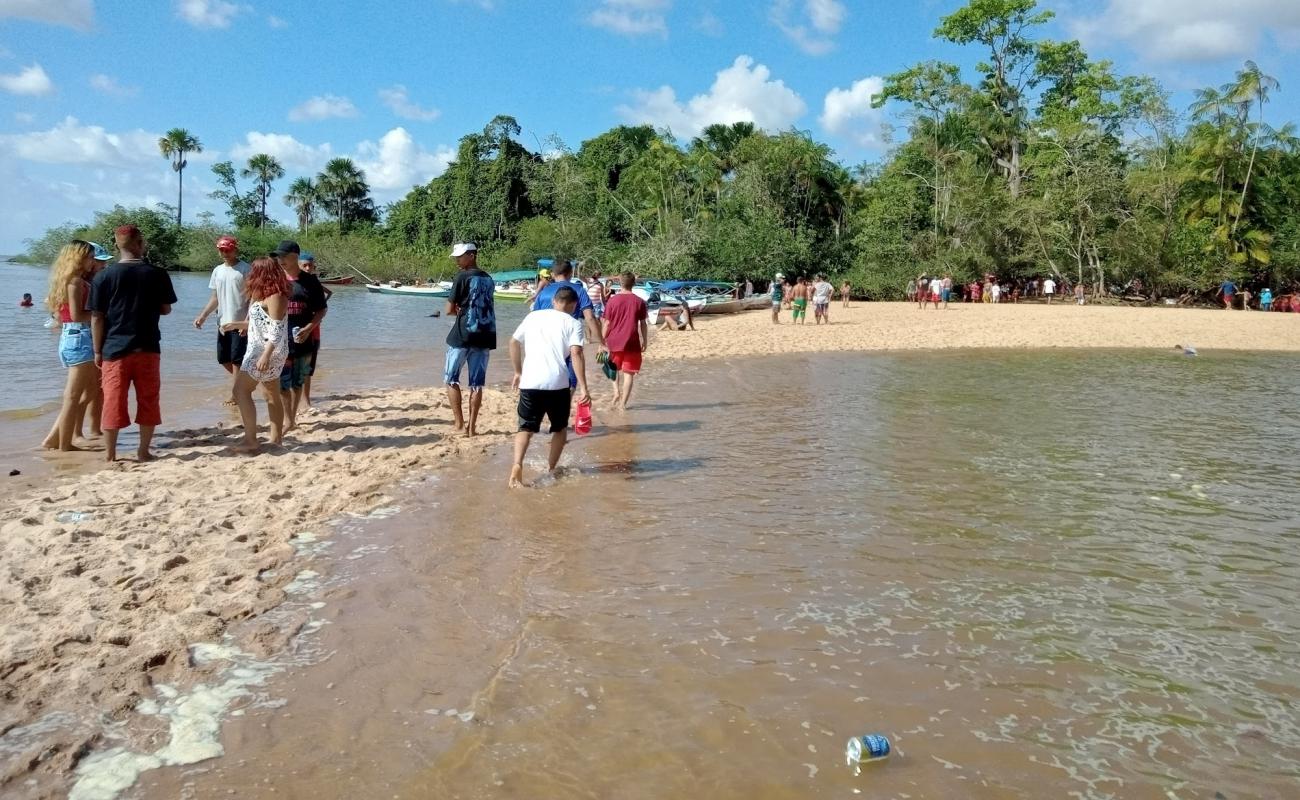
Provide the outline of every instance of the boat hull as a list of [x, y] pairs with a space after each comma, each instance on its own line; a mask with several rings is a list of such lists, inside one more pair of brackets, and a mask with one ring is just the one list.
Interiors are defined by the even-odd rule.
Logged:
[[449, 296], [451, 290], [438, 287], [387, 286], [371, 284], [367, 284], [366, 288], [369, 292], [382, 294], [434, 298], [445, 298]]
[[324, 285], [349, 285], [353, 284], [354, 280], [351, 276], [338, 277], [321, 279], [320, 282]]

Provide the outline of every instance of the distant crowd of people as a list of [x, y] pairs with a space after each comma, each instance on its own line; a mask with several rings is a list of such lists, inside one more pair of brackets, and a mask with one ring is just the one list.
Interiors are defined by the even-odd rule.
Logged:
[[[777, 272], [770, 286], [772, 324], [780, 324], [780, 314], [783, 309], [791, 310], [791, 324], [806, 324], [808, 305], [812, 303], [816, 325], [830, 324], [830, 308], [836, 290], [823, 273], [816, 274], [810, 280], [800, 275], [793, 282], [783, 273]], [[850, 286], [846, 280], [839, 289], [842, 305], [849, 308]], [[747, 295], [752, 292], [752, 285], [747, 285]]]
[[914, 280], [909, 280], [905, 292], [908, 301], [915, 302], [923, 309], [932, 304], [937, 308], [946, 308], [950, 302], [998, 304], [1004, 302], [1018, 303], [1022, 298], [1043, 298], [1049, 306], [1058, 297], [1072, 297], [1077, 305], [1084, 305], [1087, 300], [1082, 282], [1071, 287], [1063, 277], [1059, 282], [1055, 277], [1020, 279], [999, 279], [991, 275], [986, 275], [983, 280], [973, 280], [968, 283], [954, 284], [951, 275], [928, 275], [924, 273]]

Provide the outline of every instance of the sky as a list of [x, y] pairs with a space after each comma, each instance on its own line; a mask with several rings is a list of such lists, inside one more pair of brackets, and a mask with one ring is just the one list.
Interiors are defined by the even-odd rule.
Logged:
[[[900, 110], [870, 108], [883, 76], [934, 57], [960, 64], [970, 80], [981, 52], [940, 42], [931, 36], [941, 17], [964, 4], [958, 0], [398, 0], [372, 4], [321, 0], [0, 0], [0, 253], [21, 253], [24, 241], [66, 221], [88, 222], [96, 209], [176, 202], [176, 176], [158, 152], [156, 139], [169, 128], [184, 127], [200, 139], [205, 152], [191, 155], [185, 175], [185, 218], [210, 210], [224, 221], [224, 208], [206, 196], [216, 187], [211, 164], [264, 152], [278, 157], [288, 174], [276, 187], [271, 217], [291, 223], [295, 216], [280, 200], [294, 176], [315, 174], [331, 156], [350, 156], [364, 169], [379, 204], [391, 202], [445, 170], [462, 135], [480, 130], [496, 114], [514, 115], [524, 129], [520, 140], [535, 151], [553, 150], [555, 136], [572, 148], [617, 124], [649, 122], [687, 139], [709, 123], [749, 120], [768, 130], [801, 129], [830, 144], [845, 165], [877, 160], [889, 149], [889, 126], [905, 127]], [[1039, 0], [1057, 15], [1043, 33], [1055, 39], [1079, 38], [1092, 57], [1111, 59], [1123, 74], [1151, 74], [1173, 93], [1173, 106], [1185, 109], [1195, 88], [1225, 83], [1248, 57], [1282, 83], [1265, 113], [1269, 122], [1300, 121], [1300, 0]]]

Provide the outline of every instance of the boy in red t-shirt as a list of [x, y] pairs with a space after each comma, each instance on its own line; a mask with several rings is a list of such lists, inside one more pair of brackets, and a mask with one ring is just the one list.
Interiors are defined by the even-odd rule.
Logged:
[[642, 355], [648, 344], [648, 311], [645, 301], [632, 291], [636, 277], [628, 271], [620, 276], [621, 290], [606, 300], [602, 321], [603, 335], [609, 351], [609, 357], [617, 369], [615, 410], [626, 410], [631, 394], [635, 378], [642, 366]]

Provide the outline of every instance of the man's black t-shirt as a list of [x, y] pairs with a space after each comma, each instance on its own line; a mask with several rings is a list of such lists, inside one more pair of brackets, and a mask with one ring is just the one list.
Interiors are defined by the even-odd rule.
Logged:
[[490, 275], [477, 267], [460, 270], [453, 282], [449, 299], [458, 309], [457, 317], [446, 339], [447, 346], [454, 348], [468, 348], [497, 349], [497, 334], [495, 322], [494, 297], [495, 285]]
[[158, 326], [162, 306], [174, 304], [177, 300], [170, 277], [166, 271], [142, 260], [124, 260], [108, 267], [94, 276], [87, 305], [91, 311], [105, 318], [106, 334], [101, 354], [105, 360], [116, 360], [134, 352], [161, 353], [161, 334]]
[[304, 342], [298, 343], [293, 340], [293, 327], [301, 328], [311, 323], [317, 312], [327, 308], [326, 296], [322, 285], [316, 276], [304, 271], [299, 273], [298, 278], [290, 281], [291, 290], [287, 308], [287, 316], [290, 340], [290, 356], [295, 357], [307, 356], [315, 352], [319, 346], [319, 340], [311, 334]]

